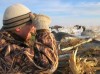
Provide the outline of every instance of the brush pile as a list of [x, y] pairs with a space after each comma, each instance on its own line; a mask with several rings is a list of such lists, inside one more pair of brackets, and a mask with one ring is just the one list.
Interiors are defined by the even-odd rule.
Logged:
[[[95, 40], [91, 39], [85, 40], [81, 40], [77, 39], [76, 42], [74, 39], [74, 42], [70, 42], [72, 41], [68, 42], [71, 43], [72, 46], [68, 46], [68, 45], [66, 42], [64, 45], [62, 44], [64, 46], [63, 50], [59, 50], [59, 66], [56, 72], [54, 73], [57, 74], [100, 74], [100, 46], [99, 42], [95, 42]], [[65, 49], [65, 45], [67, 46]]]

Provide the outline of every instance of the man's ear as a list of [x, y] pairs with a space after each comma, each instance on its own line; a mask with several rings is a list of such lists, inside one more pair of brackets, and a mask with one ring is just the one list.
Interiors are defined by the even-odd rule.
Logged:
[[15, 29], [17, 32], [18, 32], [22, 29], [19, 27]]

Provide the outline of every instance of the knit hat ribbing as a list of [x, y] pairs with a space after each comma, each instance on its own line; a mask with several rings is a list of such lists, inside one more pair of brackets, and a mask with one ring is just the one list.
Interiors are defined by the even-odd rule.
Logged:
[[3, 18], [3, 27], [2, 28], [6, 30], [11, 30], [16, 28], [14, 27], [18, 27], [24, 25], [24, 23], [25, 23], [30, 20], [30, 15], [29, 14], [31, 11], [25, 6], [21, 4], [16, 4], [9, 6], [5, 11]]

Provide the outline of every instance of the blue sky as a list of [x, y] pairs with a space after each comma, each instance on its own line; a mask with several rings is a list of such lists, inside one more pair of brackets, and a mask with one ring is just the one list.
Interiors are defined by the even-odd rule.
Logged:
[[2, 26], [2, 22], [3, 14], [6, 8], [10, 5], [17, 3], [21, 3], [25, 5], [31, 10], [32, 10], [33, 13], [44, 14], [45, 14], [51, 17], [52, 21], [51, 26], [54, 25], [60, 25], [67, 26], [79, 24], [80, 25], [100, 25], [100, 0], [0, 0], [0, 27]]

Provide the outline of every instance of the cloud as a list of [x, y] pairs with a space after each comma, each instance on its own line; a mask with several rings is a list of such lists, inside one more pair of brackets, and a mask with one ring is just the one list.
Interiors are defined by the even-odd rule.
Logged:
[[[7, 7], [12, 4], [17, 3], [21, 3], [25, 5], [30, 8], [33, 12], [38, 13], [49, 15], [52, 18], [53, 22], [52, 20], [52, 25], [59, 24], [63, 25], [66, 24], [90, 24], [88, 23], [93, 24], [99, 24], [100, 22], [99, 23], [100, 11], [100, 2], [93, 1], [89, 2], [91, 1], [87, 1], [85, 0], [84, 2], [79, 0], [19, 0], [21, 1], [17, 0], [1, 0], [0, 5], [0, 14], [3, 14], [4, 11], [6, 7]], [[1, 17], [0, 20], [1, 22]]]
[[74, 5], [70, 3], [63, 3], [59, 2], [59, 1], [55, 3], [56, 2], [51, 1], [49, 4], [41, 5], [40, 4], [41, 10], [40, 8], [41, 12], [52, 13], [56, 13], [54, 14], [59, 13], [65, 13], [66, 11], [66, 14], [70, 14], [74, 16], [75, 15], [76, 16], [77, 15], [81, 16], [79, 15], [92, 15], [94, 16], [97, 15], [95, 16], [99, 15], [100, 17], [100, 2], [81, 2]]
[[[80, 1], [82, 2], [78, 2], [72, 1], [76, 3], [74, 4], [70, 2], [66, 1], [63, 0], [61, 1], [62, 0], [41, 0], [43, 1], [39, 0], [32, 0], [34, 1], [28, 0], [19, 0], [21, 1], [15, 0], [17, 1], [13, 0], [1, 0], [0, 6], [5, 9], [7, 6], [15, 3], [20, 3], [24, 4], [30, 8], [33, 12], [43, 13], [50, 14], [50, 13], [53, 14], [54, 17], [56, 14], [57, 13], [62, 13], [63, 14], [64, 12], [64, 15], [69, 14], [75, 16], [76, 16], [80, 15], [78, 16], [83, 15], [91, 15], [95, 16], [96, 15], [100, 15], [100, 2], [84, 2]], [[62, 2], [63, 1], [64, 1], [65, 2]]]
[[72, 10], [76, 12], [73, 13], [77, 14], [82, 15], [93, 15], [91, 16], [99, 15], [100, 17], [100, 2], [82, 2], [82, 3], [75, 5]]

